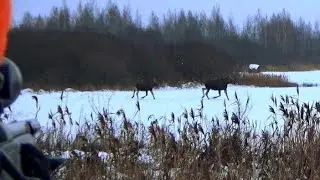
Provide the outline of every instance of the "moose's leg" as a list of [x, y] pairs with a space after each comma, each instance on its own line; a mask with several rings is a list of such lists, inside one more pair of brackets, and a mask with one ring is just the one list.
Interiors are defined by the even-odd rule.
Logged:
[[206, 88], [202, 88], [202, 92], [203, 94], [202, 99], [205, 95], [204, 90], [205, 92]]
[[228, 92], [227, 94], [227, 89], [224, 90], [224, 91], [227, 98], [229, 101]]
[[215, 98], [217, 98], [221, 96], [221, 90], [218, 90], [219, 95], [214, 97]]
[[155, 97], [153, 91], [154, 90], [150, 90], [151, 93], [154, 99], [155, 99]]
[[139, 99], [138, 93], [139, 95], [139, 90], [137, 90], [136, 93], [137, 98]]
[[146, 97], [148, 94], [148, 90], [144, 92], [146, 92], [146, 95], [142, 97], [142, 99]]
[[134, 90], [133, 92], [132, 99], [134, 97], [136, 90]]
[[206, 96], [209, 100], [208, 94], [210, 90], [211, 89], [207, 89], [206, 94]]

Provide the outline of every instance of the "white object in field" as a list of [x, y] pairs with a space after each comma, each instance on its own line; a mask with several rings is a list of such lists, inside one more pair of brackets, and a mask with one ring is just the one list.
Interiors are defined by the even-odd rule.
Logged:
[[253, 70], [257, 70], [258, 69], [260, 65], [256, 64], [249, 64], [249, 69]]

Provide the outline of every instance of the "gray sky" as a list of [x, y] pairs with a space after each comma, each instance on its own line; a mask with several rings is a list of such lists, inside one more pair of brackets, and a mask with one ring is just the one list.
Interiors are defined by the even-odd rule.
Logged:
[[[293, 19], [296, 20], [301, 16], [305, 20], [313, 22], [320, 19], [320, 13], [319, 9], [320, 5], [320, 0], [308, 0], [304, 1], [300, 0], [112, 0], [122, 7], [125, 5], [130, 4], [133, 14], [137, 8], [142, 16], [143, 23], [148, 22], [150, 13], [153, 9], [160, 16], [168, 11], [168, 10], [181, 9], [196, 11], [205, 11], [208, 16], [214, 5], [219, 4], [221, 13], [226, 17], [232, 15], [237, 25], [241, 25], [248, 15], [254, 15], [260, 7], [261, 13], [270, 15], [274, 12], [280, 12], [284, 8], [288, 11]], [[19, 22], [25, 11], [28, 11], [35, 15], [39, 14], [47, 14], [54, 5], [61, 5], [62, 0], [13, 0], [13, 14], [15, 21]], [[65, 0], [69, 6], [73, 11], [77, 5], [79, 0]], [[105, 5], [108, 0], [95, 0], [100, 5]], [[86, 2], [89, 0], [80, 0], [81, 2]]]

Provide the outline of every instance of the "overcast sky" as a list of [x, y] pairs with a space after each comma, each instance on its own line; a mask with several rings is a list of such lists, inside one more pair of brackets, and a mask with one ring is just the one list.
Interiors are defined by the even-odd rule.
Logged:
[[[301, 16], [305, 20], [313, 22], [320, 19], [320, 0], [304, 0], [306, 1], [298, 0], [112, 0], [122, 7], [125, 5], [129, 4], [133, 13], [138, 9], [142, 17], [143, 23], [148, 22], [150, 13], [153, 9], [160, 16], [168, 11], [168, 10], [181, 9], [196, 11], [204, 11], [209, 15], [213, 6], [217, 4], [220, 6], [220, 10], [225, 17], [232, 15], [237, 24], [241, 25], [248, 15], [254, 15], [259, 7], [263, 14], [271, 14], [274, 12], [279, 12], [284, 8], [290, 13], [292, 18], [296, 20]], [[20, 22], [24, 12], [28, 11], [35, 15], [40, 14], [46, 14], [51, 10], [52, 6], [61, 5], [62, 0], [13, 0], [13, 14], [15, 21]], [[66, 0], [69, 7], [74, 10], [80, 0]], [[100, 5], [105, 5], [108, 0], [95, 0]], [[89, 0], [82, 0], [82, 2], [86, 2]]]

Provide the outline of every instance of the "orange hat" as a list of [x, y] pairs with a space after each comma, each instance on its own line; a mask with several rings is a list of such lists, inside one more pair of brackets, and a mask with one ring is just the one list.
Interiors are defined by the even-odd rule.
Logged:
[[11, 20], [11, 4], [10, 0], [0, 0], [0, 63], [4, 62], [3, 61], [3, 58], [5, 55], [6, 50], [7, 46], [7, 37], [10, 26]]

